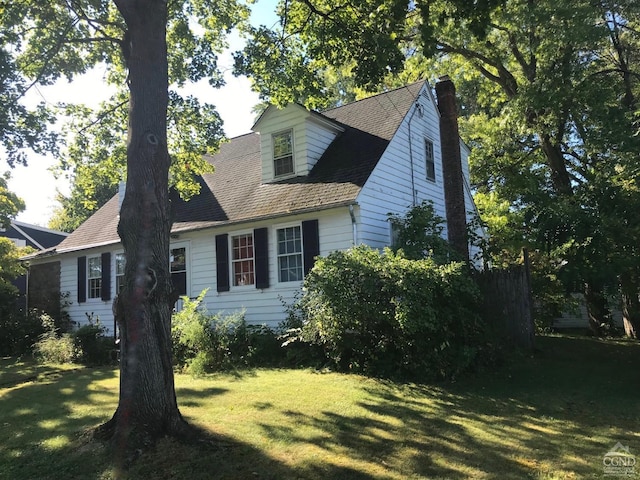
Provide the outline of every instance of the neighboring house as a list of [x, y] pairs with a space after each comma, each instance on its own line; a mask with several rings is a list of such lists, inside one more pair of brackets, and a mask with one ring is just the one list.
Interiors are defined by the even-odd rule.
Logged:
[[[61, 232], [30, 224], [13, 220], [8, 227], [0, 229], [0, 236], [5, 237], [13, 241], [16, 246], [21, 247], [30, 247], [39, 251], [43, 251], [54, 247], [67, 237], [67, 233]], [[20, 290], [20, 297], [18, 300], [18, 304], [21, 309], [27, 307], [26, 301], [27, 287], [27, 275], [16, 278], [12, 283]], [[56, 298], [60, 298], [57, 292]]]
[[[170, 257], [170, 265], [175, 287], [180, 294], [192, 297], [209, 288], [204, 303], [212, 312], [245, 310], [246, 321], [276, 327], [286, 316], [282, 301], [291, 303], [315, 257], [363, 243], [379, 249], [390, 244], [392, 234], [387, 213], [404, 214], [410, 207], [428, 199], [434, 203], [437, 214], [448, 219], [449, 235], [455, 222], [447, 213], [462, 212], [462, 229], [474, 207], [468, 184], [467, 150], [457, 134], [443, 118], [455, 114], [455, 102], [442, 119], [429, 84], [420, 82], [320, 113], [292, 104], [282, 109], [271, 106], [259, 117], [251, 132], [222, 145], [219, 153], [208, 158], [216, 171], [201, 178], [201, 193], [186, 203], [174, 197]], [[112, 300], [122, 285], [125, 257], [116, 231], [120, 199], [118, 194], [55, 248], [31, 258], [32, 268], [54, 261], [60, 262], [60, 289], [71, 294], [68, 312], [75, 322], [85, 323], [88, 315], [96, 316], [108, 327], [113, 326]], [[454, 99], [454, 85], [446, 78], [436, 89]], [[442, 142], [455, 146], [452, 158], [443, 158]], [[454, 194], [446, 194], [444, 184], [455, 184]], [[447, 196], [459, 204], [445, 208]]]

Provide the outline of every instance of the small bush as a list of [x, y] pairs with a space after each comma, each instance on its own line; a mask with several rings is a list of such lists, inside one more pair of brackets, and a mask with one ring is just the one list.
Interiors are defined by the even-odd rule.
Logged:
[[226, 314], [210, 314], [201, 304], [207, 289], [194, 300], [184, 297], [183, 309], [173, 315], [172, 323], [173, 356], [176, 367], [195, 375], [199, 375], [213, 371], [226, 370], [254, 365], [270, 357], [276, 336], [266, 327], [247, 325], [242, 311]]
[[105, 335], [106, 329], [101, 324], [98, 318], [88, 315], [89, 323], [82, 326], [73, 333], [73, 337], [78, 349], [81, 354], [80, 361], [86, 365], [105, 365], [111, 362], [113, 352], [115, 347], [113, 339]]
[[45, 363], [76, 363], [81, 357], [82, 353], [76, 344], [75, 340], [71, 334], [66, 334], [59, 335], [53, 318], [46, 314], [40, 316], [44, 332], [39, 336], [39, 340], [33, 345], [33, 353], [35, 358], [39, 361]]

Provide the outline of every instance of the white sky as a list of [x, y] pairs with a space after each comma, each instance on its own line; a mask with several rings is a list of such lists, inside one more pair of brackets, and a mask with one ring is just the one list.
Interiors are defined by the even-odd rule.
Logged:
[[[46, 226], [56, 204], [55, 199], [56, 191], [69, 193], [69, 182], [63, 178], [56, 180], [49, 169], [57, 162], [54, 158], [30, 154], [27, 167], [17, 165], [11, 172], [11, 177], [8, 183], [9, 190], [15, 193], [25, 201], [26, 209], [17, 216], [17, 220], [42, 226]], [[210, 87], [206, 81], [198, 85], [197, 94], [201, 101], [205, 101], [214, 105], [224, 122], [225, 135], [230, 138], [249, 132], [254, 120], [252, 109], [259, 101], [257, 94], [251, 91], [249, 80], [244, 77], [236, 78], [231, 74], [232, 62], [231, 54], [227, 52], [217, 60], [220, 67], [224, 72], [226, 84], [223, 88], [216, 90]], [[44, 100], [52, 105], [58, 102], [74, 102], [94, 105], [108, 98], [109, 93], [102, 82], [104, 71], [97, 70], [71, 83], [62, 81], [54, 86], [39, 89], [36, 101]], [[252, 23], [272, 25], [275, 20], [274, 7], [277, 0], [262, 0], [254, 10]], [[240, 49], [240, 40], [236, 39], [229, 50], [234, 51]], [[10, 170], [3, 159], [0, 163], [0, 172]]]

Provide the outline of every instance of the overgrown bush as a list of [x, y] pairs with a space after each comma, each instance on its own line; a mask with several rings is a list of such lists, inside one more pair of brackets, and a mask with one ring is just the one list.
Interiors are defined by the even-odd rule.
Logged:
[[89, 323], [70, 333], [63, 333], [53, 318], [47, 314], [41, 314], [40, 318], [44, 332], [40, 335], [38, 340], [33, 346], [33, 353], [35, 358], [44, 363], [81, 363], [87, 365], [102, 365], [110, 363], [114, 347], [113, 340], [105, 335], [105, 329], [100, 323], [98, 318], [88, 315]]
[[213, 371], [226, 370], [271, 362], [277, 336], [265, 326], [247, 326], [243, 310], [229, 314], [211, 314], [202, 305], [202, 301], [208, 290], [204, 290], [194, 301], [185, 296], [182, 310], [173, 314], [172, 323], [173, 355], [175, 366], [196, 376]]
[[82, 326], [73, 332], [73, 337], [80, 354], [80, 361], [86, 365], [104, 365], [110, 363], [112, 359], [115, 346], [113, 338], [105, 335], [106, 329], [100, 322], [99, 318], [87, 314], [88, 323]]
[[33, 354], [36, 359], [44, 363], [76, 363], [81, 357], [82, 353], [76, 344], [75, 340], [71, 334], [65, 333], [60, 335], [55, 325], [54, 319], [47, 314], [42, 314], [40, 317], [44, 331], [39, 337], [39, 340], [33, 345]]
[[18, 356], [29, 352], [33, 345], [44, 331], [40, 317], [40, 312], [31, 311], [27, 314], [19, 309], [0, 309], [0, 356]]
[[464, 263], [436, 264], [435, 259], [408, 260], [401, 251], [396, 253], [387, 248], [383, 253], [362, 245], [345, 252], [334, 252], [324, 258], [319, 259], [305, 280], [305, 293], [298, 304], [305, 318], [301, 336], [305, 341], [322, 345], [335, 367], [374, 375], [419, 377], [432, 379], [453, 377], [471, 368], [477, 360], [484, 341], [482, 323], [479, 316], [480, 294]]

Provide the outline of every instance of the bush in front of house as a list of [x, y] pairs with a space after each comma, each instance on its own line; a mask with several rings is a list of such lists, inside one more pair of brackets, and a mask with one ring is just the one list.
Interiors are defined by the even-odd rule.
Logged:
[[172, 316], [172, 339], [174, 364], [179, 369], [195, 375], [200, 375], [211, 372], [260, 365], [272, 365], [277, 354], [277, 337], [267, 326], [247, 325], [243, 310], [226, 314], [220, 313], [212, 314], [201, 304], [208, 290], [204, 290], [196, 299], [183, 298], [183, 308]]
[[106, 329], [100, 322], [99, 318], [92, 315], [87, 315], [88, 323], [83, 325], [72, 333], [76, 345], [80, 353], [79, 361], [86, 365], [105, 365], [111, 363], [114, 357], [115, 347], [114, 339], [110, 336], [106, 335]]
[[55, 320], [49, 314], [44, 313], [40, 315], [40, 319], [44, 332], [39, 336], [38, 340], [33, 346], [33, 355], [39, 362], [46, 363], [55, 363], [59, 364], [66, 363], [76, 363], [81, 357], [81, 352], [76, 343], [72, 334], [66, 333], [61, 334], [55, 325]]
[[379, 376], [396, 376], [426, 379], [451, 378], [472, 368], [477, 361], [484, 342], [484, 334], [480, 317], [480, 292], [463, 263], [437, 264], [433, 258], [410, 260], [401, 252], [395, 253], [388, 248], [381, 252], [366, 246], [359, 246], [346, 251], [335, 252], [318, 260], [304, 282], [304, 294], [297, 303], [303, 317], [300, 338], [309, 343], [322, 346], [333, 367], [345, 371], [353, 371]]
[[38, 341], [33, 345], [33, 355], [39, 361], [45, 363], [79, 363], [87, 365], [105, 365], [110, 363], [114, 349], [113, 339], [105, 335], [106, 329], [100, 324], [99, 319], [88, 315], [89, 323], [70, 333], [62, 332], [53, 318], [47, 314], [40, 314], [39, 316], [44, 332], [38, 337]]

